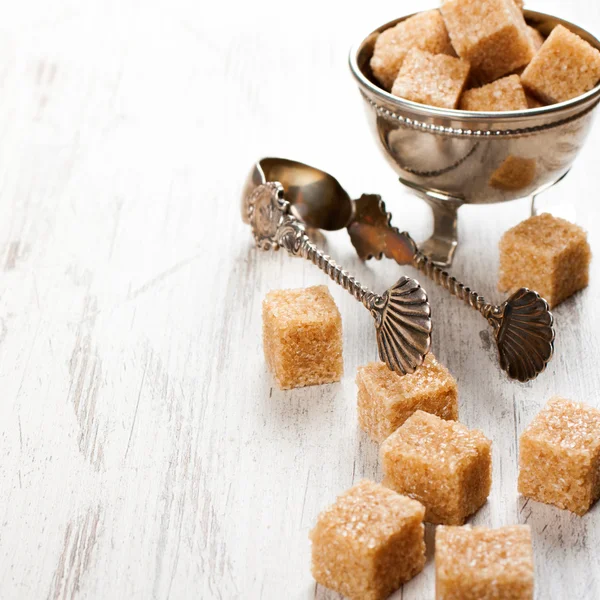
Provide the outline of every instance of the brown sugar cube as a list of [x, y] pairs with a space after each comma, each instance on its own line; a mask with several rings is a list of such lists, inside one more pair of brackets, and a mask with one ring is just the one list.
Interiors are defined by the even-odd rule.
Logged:
[[463, 60], [442, 54], [435, 55], [416, 49], [408, 52], [392, 88], [392, 94], [408, 100], [434, 106], [451, 109], [456, 108], [469, 74], [469, 63]]
[[458, 422], [444, 420], [434, 415], [418, 410], [398, 429], [385, 440], [380, 449], [380, 453], [384, 474], [384, 484], [399, 493], [404, 494], [421, 502], [426, 508], [425, 520], [429, 522], [456, 525], [464, 523], [465, 519], [476, 511], [486, 502], [491, 486], [491, 442], [479, 430], [470, 430]]
[[518, 489], [521, 494], [534, 500], [569, 510], [582, 516], [600, 496], [600, 410], [561, 398], [556, 397], [551, 399], [522, 434], [520, 439], [519, 470]]
[[492, 174], [489, 181], [490, 185], [495, 188], [510, 191], [516, 191], [524, 189], [531, 185], [535, 179], [537, 168], [537, 163], [536, 159], [530, 158], [526, 158], [509, 155]]
[[264, 299], [262, 308], [263, 324], [263, 343], [266, 362], [273, 373], [280, 388], [285, 389], [340, 381], [343, 371], [342, 346], [342, 326], [340, 313], [326, 286], [316, 286], [302, 289], [278, 290], [269, 292]]
[[[535, 53], [541, 48], [546, 38], [536, 29], [528, 25], [527, 30]], [[523, 66], [515, 70], [515, 73], [521, 76], [527, 66]], [[538, 106], [542, 106], [542, 104], [538, 104]]]
[[417, 14], [382, 32], [377, 38], [370, 64], [372, 70], [375, 77], [386, 90], [390, 90], [408, 51], [414, 47], [435, 54], [447, 54], [454, 55], [444, 22], [438, 9]]
[[600, 78], [600, 52], [584, 40], [561, 25], [557, 25], [553, 30], [529, 64], [521, 76], [523, 85], [526, 89], [545, 103], [550, 104], [561, 102], [574, 98], [592, 89], [598, 82]]
[[423, 523], [424, 507], [417, 502], [365, 479], [340, 496], [335, 503], [320, 514], [316, 525], [309, 535], [312, 541], [312, 575], [318, 583], [337, 592], [352, 600], [382, 600], [423, 569], [425, 562], [424, 528]]
[[424, 362], [414, 373], [403, 375], [390, 371], [383, 362], [374, 362], [358, 368], [356, 380], [358, 388], [358, 417], [360, 427], [375, 441], [380, 443], [399, 427], [418, 409], [434, 414], [444, 419], [458, 420], [458, 397], [456, 381], [447, 369], [437, 361], [431, 352], [425, 358]]
[[474, 74], [484, 83], [497, 79], [529, 63], [534, 54], [534, 48], [522, 13], [513, 0], [446, 0], [440, 8], [453, 46], [459, 56], [470, 62]]
[[588, 285], [591, 253], [586, 234], [582, 228], [563, 219], [545, 213], [540, 215], [531, 217], [505, 232], [499, 243], [500, 257], [499, 291], [513, 292], [522, 287], [527, 287], [536, 291], [553, 307]]
[[527, 25], [527, 29], [535, 51], [536, 53], [540, 49], [543, 44], [545, 40], [544, 36], [542, 35], [540, 31], [533, 27]]
[[498, 80], [492, 83], [465, 91], [461, 98], [459, 106], [460, 110], [475, 111], [488, 111], [486, 112], [521, 110], [528, 109], [527, 100], [518, 75], [511, 75]]
[[436, 600], [533, 600], [534, 588], [534, 567], [531, 535], [529, 525], [515, 525], [492, 529], [481, 527], [453, 527], [441, 526], [436, 529], [435, 542], [436, 593]]

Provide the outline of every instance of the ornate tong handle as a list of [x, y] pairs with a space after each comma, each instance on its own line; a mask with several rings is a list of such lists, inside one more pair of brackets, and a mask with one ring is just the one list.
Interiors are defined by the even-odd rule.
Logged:
[[511, 378], [524, 382], [533, 379], [543, 371], [552, 357], [554, 349], [553, 317], [547, 302], [534, 291], [524, 288], [518, 290], [499, 306], [488, 303], [483, 297], [431, 262], [419, 249], [408, 233], [400, 231], [391, 225], [391, 215], [386, 212], [384, 202], [377, 195], [363, 195], [355, 204], [354, 220], [347, 226], [351, 240], [360, 257], [366, 259], [374, 257], [379, 259], [384, 255], [401, 264], [411, 264], [449, 292], [479, 312], [493, 328], [501, 365]]
[[379, 357], [392, 370], [404, 374], [413, 372], [423, 361], [430, 347], [431, 326], [430, 309], [426, 294], [416, 280], [403, 277], [381, 296], [369, 290], [315, 246], [306, 235], [304, 227], [289, 211], [289, 204], [284, 198], [284, 188], [279, 182], [268, 182], [257, 186], [245, 200], [245, 208], [257, 246], [263, 250], [284, 248], [292, 255], [301, 256], [309, 260], [350, 293], [368, 309], [375, 320]]

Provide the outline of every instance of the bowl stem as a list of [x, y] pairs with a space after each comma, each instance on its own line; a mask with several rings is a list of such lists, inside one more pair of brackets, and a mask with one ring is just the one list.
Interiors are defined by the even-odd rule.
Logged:
[[433, 232], [429, 239], [420, 244], [420, 251], [434, 264], [439, 267], [447, 267], [451, 266], [458, 241], [458, 210], [464, 202], [463, 198], [452, 196], [440, 191], [422, 187], [403, 178], [399, 178], [400, 182], [407, 187], [416, 195], [425, 201], [431, 208], [433, 215]]

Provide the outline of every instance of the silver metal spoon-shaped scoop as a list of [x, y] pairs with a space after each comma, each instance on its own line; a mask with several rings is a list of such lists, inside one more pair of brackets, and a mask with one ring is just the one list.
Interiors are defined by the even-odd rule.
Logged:
[[297, 216], [310, 228], [332, 230], [347, 228], [352, 243], [361, 259], [388, 257], [403, 265], [410, 264], [425, 274], [448, 291], [482, 314], [493, 329], [501, 366], [511, 378], [524, 382], [533, 379], [543, 371], [552, 357], [554, 349], [553, 317], [547, 302], [536, 292], [525, 288], [520, 288], [500, 305], [494, 305], [430, 261], [407, 232], [401, 232], [391, 225], [391, 215], [386, 212], [384, 203], [379, 195], [364, 195], [354, 202], [335, 178], [327, 173], [301, 163], [285, 159], [269, 158], [258, 161], [249, 181], [281, 181], [286, 190], [286, 196], [290, 203], [289, 211]]
[[417, 281], [403, 276], [381, 296], [363, 286], [312, 243], [305, 232], [304, 225], [290, 212], [291, 204], [286, 200], [284, 186], [276, 181], [267, 181], [254, 185], [251, 178], [245, 191], [242, 209], [243, 217], [250, 223], [257, 246], [263, 250], [283, 248], [293, 255], [308, 259], [349, 292], [367, 308], [375, 320], [379, 357], [392, 370], [404, 374], [413, 372], [423, 361], [430, 348], [431, 338], [431, 325], [430, 308], [426, 294]]

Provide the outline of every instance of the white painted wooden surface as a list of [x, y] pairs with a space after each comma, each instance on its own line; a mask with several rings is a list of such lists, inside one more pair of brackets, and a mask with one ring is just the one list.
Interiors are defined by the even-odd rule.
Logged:
[[[264, 154], [290, 156], [333, 171], [352, 193], [382, 192], [398, 224], [423, 240], [430, 226], [426, 207], [401, 190], [368, 134], [360, 100], [345, 65], [348, 46], [373, 26], [418, 7], [406, 1], [337, 5], [309, 0], [303, 3], [103, 2], [29, 0], [4, 4], [0, 26], [0, 528], [0, 598], [265, 598], [332, 599], [338, 596], [316, 587], [310, 575], [308, 532], [320, 510], [361, 477], [380, 478], [377, 448], [356, 427], [354, 374], [357, 367], [376, 357], [371, 318], [347, 293], [329, 284], [343, 314], [346, 375], [340, 384], [281, 392], [274, 388], [262, 358], [260, 304], [268, 289], [323, 283], [326, 279], [309, 263], [256, 251], [238, 213], [239, 188], [253, 160]], [[550, 395], [557, 393], [600, 406], [600, 320], [597, 307], [600, 273], [595, 261], [590, 288], [556, 309], [557, 353], [547, 373], [530, 385], [510, 384], [498, 370], [485, 321], [431, 284], [427, 285], [435, 312], [435, 352], [459, 380], [461, 421], [484, 430], [494, 441], [494, 482], [490, 500], [471, 522], [493, 526], [529, 522], [534, 532], [538, 599], [600, 598], [600, 508], [582, 518], [517, 497], [516, 437]], [[496, 300], [497, 240], [504, 230], [528, 215], [525, 201], [505, 206], [461, 208], [461, 245], [453, 272]], [[600, 127], [596, 127], [573, 173], [556, 193], [575, 201], [579, 220], [588, 227], [594, 252], [600, 256], [597, 155]], [[328, 235], [327, 249], [366, 284], [382, 290], [402, 272], [391, 262], [360, 264], [344, 233]], [[583, 23], [600, 34], [600, 8], [597, 2], [549, 0], [532, 5]], [[431, 559], [425, 570], [394, 597], [409, 600], [433, 598], [434, 574]]]

